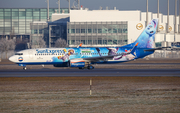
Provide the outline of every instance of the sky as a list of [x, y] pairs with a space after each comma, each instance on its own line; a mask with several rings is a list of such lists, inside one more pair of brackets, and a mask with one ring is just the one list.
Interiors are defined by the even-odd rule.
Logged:
[[[109, 9], [113, 9], [113, 7], [116, 7], [116, 9], [121, 10], [139, 10], [143, 12], [146, 12], [146, 0], [80, 0], [80, 5], [84, 5], [82, 6], [90, 9], [88, 10], [97, 10], [101, 7], [100, 6], [105, 10], [108, 5]], [[0, 8], [47, 8], [47, 4], [46, 0], [0, 0]], [[149, 0], [149, 12], [157, 13], [157, 0]], [[167, 15], [167, 0], [159, 0], [160, 2], [160, 13]], [[169, 0], [170, 1], [170, 15], [174, 15], [175, 13], [175, 0]], [[60, 0], [60, 7], [63, 8], [68, 8], [68, 0]], [[49, 0], [50, 2], [50, 8], [58, 8], [57, 0]], [[77, 5], [78, 4], [74, 1], [76, 0], [70, 0], [71, 6], [73, 6], [73, 3], [76, 7]], [[177, 4], [178, 10], [177, 15], [179, 15], [179, 4], [180, 0], [178, 0], [178, 6]]]

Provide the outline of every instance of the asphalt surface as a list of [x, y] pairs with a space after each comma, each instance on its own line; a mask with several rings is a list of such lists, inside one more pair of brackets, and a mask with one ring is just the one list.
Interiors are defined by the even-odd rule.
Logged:
[[60, 68], [54, 67], [51, 65], [46, 65], [44, 68], [40, 65], [33, 65], [27, 66], [28, 70], [23, 70], [22, 67], [21, 67], [16, 64], [12, 63], [8, 61], [0, 62], [0, 77], [68, 77], [95, 76], [176, 76], [180, 77], [180, 60], [178, 59], [157, 59], [153, 60], [142, 60], [132, 61], [127, 63], [109, 64], [102, 64], [94, 65], [96, 69], [92, 70], [84, 69], [85, 70], [80, 70], [76, 68]]
[[73, 69], [49, 69], [43, 68], [45, 69], [40, 69], [22, 70], [0, 70], [0, 77], [84, 77], [91, 76], [93, 77], [100, 76], [104, 77], [102, 76], [140, 76], [144, 77], [149, 76], [173, 76], [180, 77], [180, 70], [178, 69], [97, 69], [91, 70], [83, 69], [85, 70]]

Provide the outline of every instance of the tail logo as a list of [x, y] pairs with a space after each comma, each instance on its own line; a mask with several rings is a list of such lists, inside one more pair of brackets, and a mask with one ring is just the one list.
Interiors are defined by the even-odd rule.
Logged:
[[164, 30], [164, 27], [161, 25], [159, 25], [159, 30], [162, 31]]
[[172, 27], [170, 25], [169, 28], [169, 32], [172, 31]]
[[137, 29], [139, 30], [143, 29], [143, 25], [140, 23], [139, 22], [136, 26]]

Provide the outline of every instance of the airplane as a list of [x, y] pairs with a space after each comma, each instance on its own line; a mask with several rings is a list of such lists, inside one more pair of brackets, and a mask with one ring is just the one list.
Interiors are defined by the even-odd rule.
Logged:
[[153, 54], [155, 50], [160, 50], [164, 48], [154, 48], [154, 41], [158, 23], [158, 19], [152, 19], [151, 21], [137, 39], [136, 41], [130, 44], [124, 46], [118, 47], [80, 47], [83, 45], [81, 44], [76, 48], [44, 48], [30, 49], [19, 51], [9, 58], [10, 61], [15, 63], [23, 67], [24, 70], [27, 70], [26, 65], [52, 65], [55, 67], [75, 67], [81, 69], [86, 69], [84, 68], [90, 69], [94, 69], [93, 63], [94, 64], [99, 64], [118, 63], [125, 62], [134, 60], [139, 58], [143, 58], [147, 56], [148, 55]]

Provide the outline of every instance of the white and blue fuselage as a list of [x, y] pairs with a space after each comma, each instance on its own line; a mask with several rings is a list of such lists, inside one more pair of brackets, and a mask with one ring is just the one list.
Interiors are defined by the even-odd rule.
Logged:
[[[102, 47], [104, 48], [49, 48], [33, 49], [29, 49], [18, 52], [13, 56], [9, 58], [9, 60], [18, 64], [20, 65], [18, 66], [35, 65], [53, 65], [59, 67], [65, 67], [72, 66], [72, 64], [77, 65], [72, 67], [83, 67], [85, 66], [85, 62], [88, 62], [89, 64], [108, 63], [117, 63], [129, 61], [139, 58], [142, 58], [152, 53], [153, 52], [144, 52], [143, 49], [138, 49], [137, 47], [134, 53], [136, 54], [121, 54], [124, 53], [129, 53], [132, 49], [133, 48], [126, 47], [106, 48]], [[110, 58], [106, 58], [106, 56], [114, 56]], [[83, 66], [78, 66], [81, 64]], [[82, 63], [83, 61], [84, 63], [84, 64]]]

